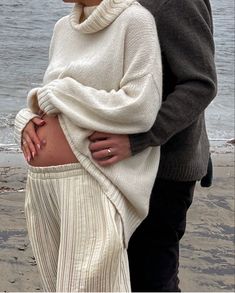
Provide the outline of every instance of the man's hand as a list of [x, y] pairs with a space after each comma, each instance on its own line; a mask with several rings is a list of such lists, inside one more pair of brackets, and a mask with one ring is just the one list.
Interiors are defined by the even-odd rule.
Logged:
[[103, 133], [99, 132], [95, 132], [89, 137], [91, 144], [90, 142], [89, 148], [91, 152], [93, 158], [101, 167], [109, 166], [125, 159], [131, 156], [131, 154], [130, 143], [128, 135], [115, 134]]
[[41, 126], [45, 125], [46, 122], [42, 119], [38, 117], [36, 117], [31, 120], [28, 123], [25, 127], [22, 133], [22, 143], [21, 148], [25, 157], [25, 158], [28, 162], [33, 158], [34, 158], [37, 153], [37, 149], [38, 150], [41, 148], [42, 144], [36, 132], [37, 127], [41, 127]]

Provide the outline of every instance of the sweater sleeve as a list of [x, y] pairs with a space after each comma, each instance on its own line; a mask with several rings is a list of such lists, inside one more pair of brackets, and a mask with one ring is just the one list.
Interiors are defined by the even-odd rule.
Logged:
[[[206, 6], [205, 1], [201, 0], [190, 1], [184, 0], [172, 0], [165, 2], [156, 15], [156, 20], [159, 30], [158, 32], [164, 60], [169, 66], [175, 85], [174, 89], [165, 98], [156, 120], [150, 131], [140, 134], [130, 135], [130, 141], [133, 154], [140, 152], [149, 146], [157, 146], [165, 144], [170, 138], [192, 124], [205, 109], [216, 95], [216, 74], [214, 58], [214, 45], [212, 31], [212, 21], [210, 11], [210, 7]], [[168, 84], [172, 81], [168, 80], [163, 82]]]
[[21, 140], [22, 132], [25, 127], [29, 121], [35, 117], [38, 117], [38, 115], [33, 113], [30, 109], [26, 108], [25, 108], [21, 110], [17, 113], [15, 120], [14, 127], [14, 135], [15, 139], [19, 146], [20, 144], [21, 146]]
[[[70, 77], [66, 77], [54, 80], [37, 91], [37, 97], [40, 109], [49, 115], [61, 113], [65, 115], [75, 124], [80, 127], [92, 130], [126, 134], [147, 131], [150, 129], [154, 122], [161, 103], [162, 74], [161, 69], [161, 55], [154, 21], [151, 15], [145, 11], [149, 19], [140, 20], [139, 18], [132, 22], [127, 27], [125, 42], [124, 72], [119, 89], [108, 91], [87, 86]], [[34, 100], [29, 100], [29, 107], [33, 104]]]
[[28, 100], [32, 100], [32, 105], [31, 109], [27, 108], [21, 109], [17, 114], [15, 118], [14, 125], [14, 137], [16, 141], [20, 146], [21, 144], [21, 140], [22, 132], [25, 127], [30, 120], [36, 117], [39, 117], [37, 113], [38, 113], [40, 109], [39, 109], [36, 97], [38, 88], [33, 88], [33, 89], [29, 91], [27, 98]]

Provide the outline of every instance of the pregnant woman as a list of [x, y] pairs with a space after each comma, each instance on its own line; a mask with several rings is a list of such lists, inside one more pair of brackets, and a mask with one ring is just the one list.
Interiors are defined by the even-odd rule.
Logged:
[[[144, 132], [151, 128], [161, 104], [162, 78], [160, 49], [154, 20], [150, 13], [134, 0], [66, 0], [75, 3], [71, 13], [57, 22], [54, 29], [49, 52], [49, 64], [44, 76], [42, 87], [32, 89], [27, 96], [28, 108], [18, 112], [15, 122], [15, 132], [29, 166], [26, 194], [25, 211], [30, 240], [42, 280], [44, 291], [99, 291], [108, 292], [121, 291], [126, 292], [130, 291], [129, 269], [126, 251], [129, 239], [133, 232], [147, 214], [149, 198], [159, 162], [159, 148], [150, 148], [137, 155], [111, 167], [101, 167], [95, 164], [88, 149], [90, 135], [95, 131], [125, 134]], [[107, 156], [112, 156], [112, 149], [107, 149]]]

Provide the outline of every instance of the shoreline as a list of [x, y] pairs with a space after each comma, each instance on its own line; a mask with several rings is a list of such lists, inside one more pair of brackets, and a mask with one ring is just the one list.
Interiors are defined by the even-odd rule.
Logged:
[[[6, 150], [0, 146], [0, 193], [9, 191], [20, 191], [24, 190], [26, 179], [27, 165], [23, 156], [20, 149], [12, 149]], [[210, 140], [210, 148], [213, 161], [217, 160], [217, 157], [224, 158], [225, 155], [234, 156], [235, 146], [235, 139], [231, 139], [230, 141], [224, 139], [220, 140], [219, 139]], [[218, 163], [216, 161], [215, 167]]]
[[[188, 213], [188, 222], [186, 233], [181, 242], [180, 273], [180, 277], [181, 281], [180, 286], [182, 291], [195, 292], [234, 292], [234, 245], [233, 245], [234, 233], [234, 146], [223, 142], [220, 145], [212, 143], [211, 151], [214, 168], [214, 175], [213, 186], [209, 188], [201, 188], [199, 183], [197, 183], [196, 190], [193, 203]], [[42, 291], [36, 264], [32, 252], [28, 237], [25, 220], [24, 211], [24, 192], [26, 177], [26, 164], [21, 154], [12, 152], [0, 152], [0, 224], [0, 268], [1, 272], [0, 281], [0, 291], [11, 292], [38, 292]]]

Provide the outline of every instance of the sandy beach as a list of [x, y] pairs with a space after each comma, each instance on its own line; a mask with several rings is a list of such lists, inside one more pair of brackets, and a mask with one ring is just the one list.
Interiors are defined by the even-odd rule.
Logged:
[[[214, 179], [213, 186], [209, 188], [202, 188], [197, 184], [194, 201], [192, 206], [188, 214], [188, 221], [187, 232], [181, 244], [181, 265], [180, 269], [181, 285], [182, 291], [187, 292], [234, 292], [234, 286], [234, 168], [234, 146], [228, 144], [212, 148], [212, 155], [214, 166]], [[21, 155], [14, 153], [7, 153], [1, 152], [0, 161], [0, 270], [0, 291], [9, 292], [33, 292], [42, 291], [35, 261], [28, 238], [24, 213], [24, 192], [26, 177], [26, 167]]]

